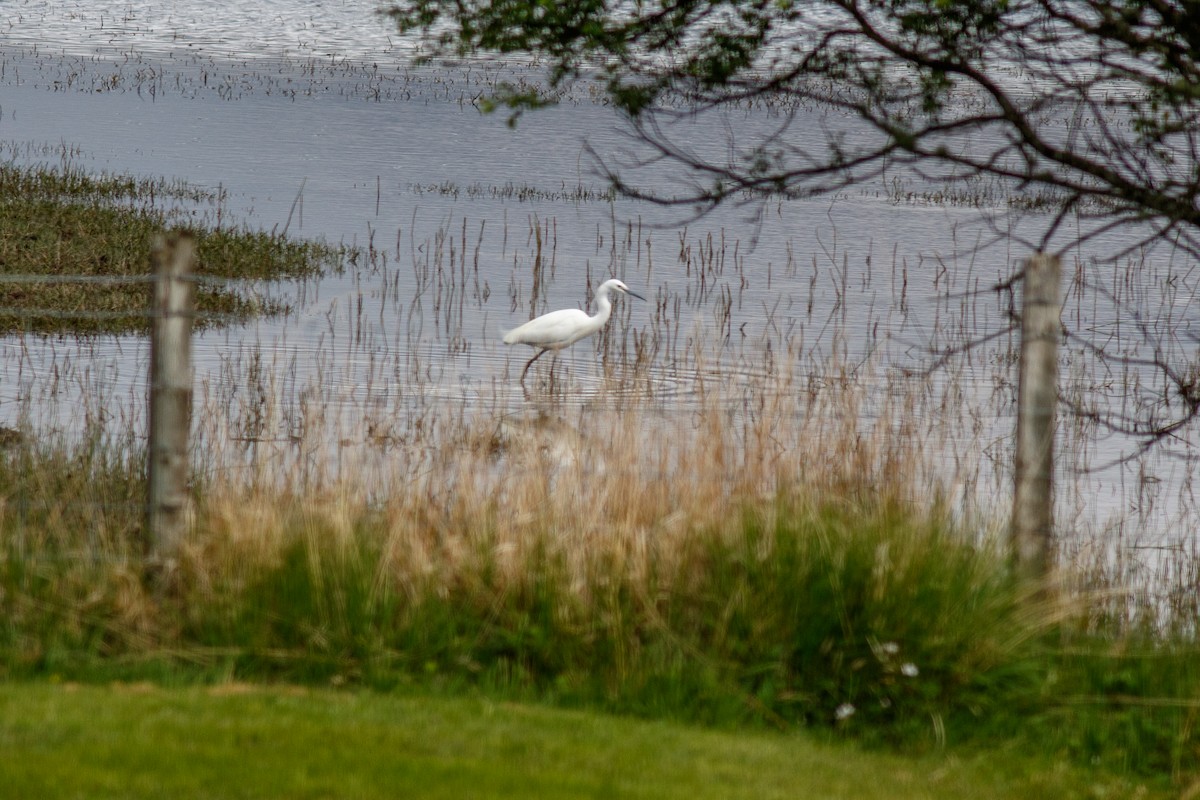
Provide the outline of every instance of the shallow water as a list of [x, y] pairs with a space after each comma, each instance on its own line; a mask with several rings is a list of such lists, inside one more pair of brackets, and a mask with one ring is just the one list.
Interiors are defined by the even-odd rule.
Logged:
[[[913, 380], [929, 398], [916, 411], [941, 430], [949, 472], [972, 460], [969, 494], [986, 506], [1006, 490], [1015, 383], [1012, 336], [1002, 336], [927, 378], [904, 378], [933, 364], [931, 353], [1004, 329], [1012, 297], [988, 288], [1008, 278], [1027, 252], [1009, 236], [983, 246], [1011, 228], [1028, 240], [1047, 221], [921, 198], [913, 181], [864, 186], [835, 197], [720, 209], [702, 218], [622, 199], [608, 199], [585, 147], [618, 161], [638, 153], [616, 116], [581, 93], [510, 128], [502, 115], [481, 115], [471, 101], [500, 76], [525, 77], [519, 68], [485, 62], [418, 70], [369, 3], [276, 3], [23, 3], [0, 35], [0, 136], [15, 161], [48, 160], [41, 143], [78, 145], [76, 162], [93, 171], [174, 177], [227, 192], [221, 209], [205, 209], [208, 218], [362, 246], [370, 255], [345, 273], [300, 286], [276, 288], [296, 303], [288, 316], [201, 334], [194, 344], [202, 438], [286, 442], [298, 437], [315, 402], [334, 441], [352, 442], [402, 427], [426, 409], [520, 413], [539, 404], [515, 384], [528, 353], [503, 347], [497, 333], [547, 309], [584, 305], [589, 288], [615, 274], [649, 299], [622, 301], [606, 333], [561, 355], [553, 369], [560, 399], [583, 408], [615, 391], [646, 398], [664, 415], [686, 414], [720, 385], [734, 408], [764, 377], [781, 372], [822, 381], [832, 359], [878, 386], [868, 417]], [[0, 343], [0, 422], [28, 414], [37, 429], [67, 429], [92, 416], [138, 428], [144, 409], [146, 346], [137, 336], [87, 342], [11, 336]], [[1130, 528], [1162, 536], [1192, 529], [1191, 432], [1137, 462], [1077, 475], [1132, 451], [1137, 442], [1064, 423], [1062, 517], [1081, 527], [1101, 528], [1114, 515]], [[1148, 252], [1137, 270], [1102, 260], [1131, 241], [1128, 233], [1097, 239], [1069, 256], [1067, 267], [1146, 308], [1159, 341], [1140, 332], [1104, 296], [1073, 281], [1064, 308], [1068, 328], [1089, 336], [1130, 349], [1159, 347], [1172, 356], [1190, 343], [1196, 277], [1167, 253]], [[1114, 405], [1129, 402], [1130, 372], [1108, 374], [1081, 349], [1068, 347], [1063, 358], [1064, 390], [1109, 391]], [[745, 134], [772, 121], [749, 112], [731, 123]], [[721, 141], [706, 124], [693, 124], [697, 148]], [[549, 356], [540, 361], [536, 387], [548, 380]], [[674, 180], [667, 171], [644, 180]]]

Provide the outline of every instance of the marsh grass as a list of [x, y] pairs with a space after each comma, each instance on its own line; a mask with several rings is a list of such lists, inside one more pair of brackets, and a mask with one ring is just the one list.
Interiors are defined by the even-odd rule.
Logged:
[[90, 176], [74, 165], [65, 151], [60, 164], [29, 167], [0, 164], [0, 332], [75, 333], [125, 333], [149, 330], [148, 254], [154, 237], [169, 227], [192, 227], [197, 234], [198, 324], [203, 326], [285, 311], [286, 305], [274, 299], [257, 297], [244, 282], [304, 278], [341, 269], [347, 249], [221, 225], [221, 194], [177, 182], [114, 175]]

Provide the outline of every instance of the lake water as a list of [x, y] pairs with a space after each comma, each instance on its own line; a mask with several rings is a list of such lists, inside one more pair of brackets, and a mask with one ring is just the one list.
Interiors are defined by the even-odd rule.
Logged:
[[[1010, 277], [1027, 253], [1007, 231], [1032, 240], [1047, 220], [1007, 215], [1002, 196], [983, 208], [923, 196], [921, 184], [902, 174], [831, 197], [726, 207], [693, 221], [681, 212], [608, 196], [587, 148], [612, 161], [633, 160], [640, 152], [617, 116], [582, 91], [510, 128], [502, 115], [481, 115], [471, 101], [501, 77], [528, 77], [526, 68], [489, 62], [418, 68], [371, 2], [263, 3], [26, 2], [7, 5], [7, 29], [0, 28], [0, 139], [16, 162], [51, 160], [54, 144], [80, 148], [74, 162], [92, 171], [170, 177], [225, 191], [221, 219], [362, 247], [371, 254], [345, 273], [301, 286], [263, 287], [295, 302], [293, 314], [202, 334], [195, 343], [201, 436], [207, 441], [295, 436], [314, 397], [320, 399], [331, 438], [342, 443], [445, 407], [519, 414], [532, 403], [515, 383], [528, 355], [502, 346], [497, 333], [549, 308], [584, 306], [588, 290], [616, 275], [649, 300], [621, 302], [607, 334], [572, 348], [556, 366], [569, 396], [585, 406], [617, 368], [641, 360], [645, 392], [662, 414], [689, 413], [714, 380], [733, 391], [779, 371], [825, 380], [834, 361], [887, 394], [922, 385], [924, 426], [941, 431], [942, 459], [976, 475], [963, 501], [993, 508], [1008, 489], [1014, 389], [1013, 335], [1000, 336], [925, 377], [936, 352], [1005, 328], [1012, 297], [987, 288]], [[1089, 341], [1187, 360], [1196, 315], [1194, 270], [1164, 247], [1115, 264], [1105, 260], [1136, 237], [1128, 232], [1104, 236], [1068, 253], [1065, 322]], [[1196, 451], [1191, 430], [1130, 462], [1098, 468], [1137, 450], [1137, 441], [1067, 421], [1059, 505], [1067, 525], [1101, 529], [1114, 517], [1138, 543], [1191, 533], [1196, 518], [1189, 480]], [[26, 413], [38, 429], [67, 430], [92, 417], [138, 428], [144, 406], [146, 345], [138, 336], [75, 341], [11, 336], [0, 342], [0, 422]], [[1078, 344], [1063, 353], [1064, 395], [1098, 398], [1110, 409], [1133, 408], [1153, 394], [1152, 373], [1100, 364]], [[700, 148], [717, 146], [725, 133], [699, 121], [678, 131]], [[748, 112], [725, 127], [746, 136], [773, 123], [765, 114]], [[266, 396], [273, 416], [249, 431], [247, 419]], [[640, 177], [667, 187], [679, 175], [664, 169]], [[817, 109], [807, 121], [816, 136], [827, 121]]]

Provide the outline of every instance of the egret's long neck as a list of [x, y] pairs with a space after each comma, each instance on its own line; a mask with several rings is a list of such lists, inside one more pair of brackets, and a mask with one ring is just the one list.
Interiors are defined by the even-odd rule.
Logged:
[[596, 324], [597, 328], [603, 325], [609, 318], [611, 314], [612, 308], [609, 295], [607, 291], [602, 291], [597, 295], [596, 300], [597, 312], [592, 317]]
[[600, 330], [610, 318], [612, 309], [608, 291], [602, 291], [597, 296], [595, 302], [597, 309], [596, 313], [589, 317], [586, 329], [580, 330], [574, 340], [576, 340], [592, 334]]

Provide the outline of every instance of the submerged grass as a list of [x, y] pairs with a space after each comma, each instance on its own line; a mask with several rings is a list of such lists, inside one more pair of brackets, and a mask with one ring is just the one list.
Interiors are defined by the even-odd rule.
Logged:
[[201, 325], [284, 311], [286, 306], [277, 300], [257, 297], [238, 281], [300, 279], [339, 269], [347, 255], [346, 249], [267, 233], [207, 224], [197, 209], [207, 206], [220, 209], [221, 195], [183, 183], [115, 175], [91, 176], [72, 165], [65, 154], [61, 165], [24, 167], [0, 163], [0, 332], [29, 331], [41, 333], [125, 333], [149, 329], [149, 290], [143, 278], [149, 274], [148, 256], [153, 238], [167, 227], [194, 227], [197, 238], [197, 309]]

